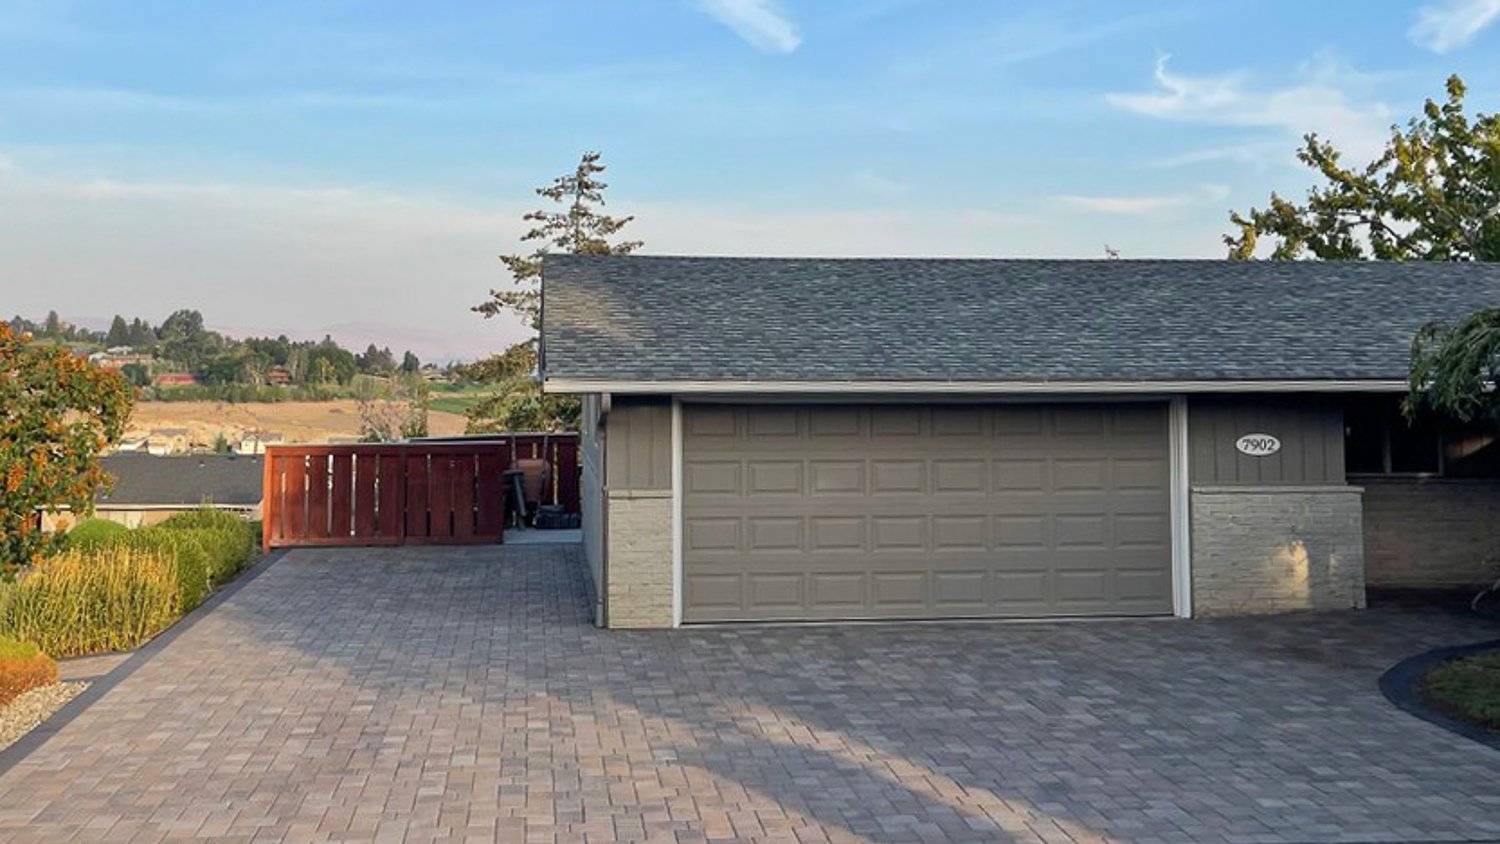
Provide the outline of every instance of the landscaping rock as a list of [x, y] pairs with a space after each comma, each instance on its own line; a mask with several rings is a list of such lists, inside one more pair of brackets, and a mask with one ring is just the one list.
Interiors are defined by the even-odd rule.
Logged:
[[88, 684], [81, 682], [63, 682], [33, 689], [18, 696], [7, 706], [0, 708], [0, 751], [9, 746], [50, 717], [85, 689]]

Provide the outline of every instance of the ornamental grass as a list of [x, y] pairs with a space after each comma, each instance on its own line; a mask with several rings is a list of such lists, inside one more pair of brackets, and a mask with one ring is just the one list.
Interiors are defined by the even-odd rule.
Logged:
[[48, 655], [59, 657], [135, 648], [171, 624], [180, 615], [179, 560], [167, 547], [138, 547], [113, 541], [98, 548], [66, 551], [38, 562], [14, 582], [0, 585], [0, 634], [35, 644]]

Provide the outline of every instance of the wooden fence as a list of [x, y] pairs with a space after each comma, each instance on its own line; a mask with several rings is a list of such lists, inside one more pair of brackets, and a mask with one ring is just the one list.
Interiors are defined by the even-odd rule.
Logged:
[[263, 547], [389, 545], [435, 543], [462, 544], [496, 543], [503, 540], [505, 505], [504, 472], [522, 458], [543, 457], [553, 464], [552, 481], [542, 503], [562, 504], [568, 512], [580, 512], [578, 435], [574, 434], [524, 435], [478, 439], [428, 440], [391, 444], [268, 446], [264, 462]]

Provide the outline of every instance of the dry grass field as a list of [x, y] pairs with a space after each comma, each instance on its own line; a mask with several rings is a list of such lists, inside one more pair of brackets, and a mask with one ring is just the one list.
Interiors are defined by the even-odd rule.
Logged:
[[[253, 432], [272, 432], [281, 434], [288, 443], [356, 440], [358, 436], [359, 418], [357, 404], [353, 399], [323, 402], [230, 403], [226, 402], [137, 402], [126, 433], [127, 438], [142, 437], [169, 431], [173, 434], [184, 431], [191, 443], [211, 445], [220, 433], [232, 443]], [[437, 437], [464, 433], [465, 419], [461, 414], [431, 410], [429, 417], [429, 433]]]

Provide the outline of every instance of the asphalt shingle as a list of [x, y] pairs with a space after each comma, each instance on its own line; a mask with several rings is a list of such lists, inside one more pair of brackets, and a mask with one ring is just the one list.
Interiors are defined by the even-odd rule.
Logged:
[[543, 264], [545, 377], [621, 381], [930, 381], [1392, 380], [1405, 378], [1412, 335], [1426, 320], [1458, 318], [1480, 307], [1500, 306], [1500, 264], [1345, 262], [1242, 262], [1187, 260], [983, 260], [746, 258], [550, 255]]

